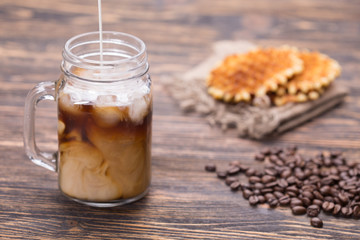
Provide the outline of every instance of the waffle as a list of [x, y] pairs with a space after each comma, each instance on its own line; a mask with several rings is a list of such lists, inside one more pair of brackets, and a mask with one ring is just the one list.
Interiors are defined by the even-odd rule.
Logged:
[[274, 92], [282, 85], [286, 84], [289, 78], [303, 70], [303, 62], [297, 56], [297, 49], [285, 46], [280, 48], [260, 48], [244, 54], [237, 54], [226, 57], [220, 65], [211, 71], [207, 80], [208, 93], [216, 99], [228, 102], [238, 102], [242, 101], [249, 102], [255, 96], [263, 96], [270, 92]]
[[275, 105], [283, 105], [289, 102], [303, 102], [309, 100], [314, 100], [320, 97], [321, 94], [340, 73], [341, 69], [339, 64], [334, 60], [323, 54], [316, 52], [311, 52], [305, 51], [298, 53], [299, 58], [303, 61], [304, 65], [304, 70], [300, 73], [296, 75], [291, 79], [288, 82], [283, 88], [279, 88], [276, 93], [276, 96], [274, 100]]

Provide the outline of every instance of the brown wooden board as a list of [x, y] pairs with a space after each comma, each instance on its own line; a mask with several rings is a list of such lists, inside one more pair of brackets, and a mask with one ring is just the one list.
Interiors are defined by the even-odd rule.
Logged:
[[[23, 109], [26, 93], [38, 82], [56, 80], [60, 74], [61, 50], [67, 39], [79, 33], [98, 30], [96, 1], [80, 0], [75, 1], [65, 0], [52, 1], [30, 0], [0, 0], [0, 239], [222, 239], [360, 239], [360, 220], [333, 217], [321, 214], [325, 225], [322, 229], [312, 228], [306, 216], [293, 216], [288, 208], [270, 209], [266, 206], [251, 207], [241, 194], [232, 192], [212, 174], [204, 171], [204, 165], [210, 161], [224, 167], [231, 160], [238, 160], [247, 166], [256, 166], [261, 163], [253, 161], [254, 152], [265, 146], [285, 146], [291, 144], [298, 145], [302, 153], [311, 155], [324, 150], [341, 150], [349, 160], [360, 162], [360, 3], [356, 0], [319, 1], [301, 0], [252, 1], [240, 0], [183, 0], [171, 1], [149, 0], [103, 0], [103, 30], [123, 31], [136, 35], [145, 41], [148, 47], [150, 70], [154, 84], [153, 151], [152, 155], [153, 171], [152, 185], [148, 195], [143, 199], [131, 205], [109, 209], [98, 209], [77, 204], [61, 195], [57, 188], [57, 175], [31, 163], [25, 155], [22, 141]], [[277, 46], [285, 44], [321, 51], [340, 62], [343, 70], [341, 77], [337, 81], [350, 89], [349, 95], [343, 104], [322, 116], [276, 138], [258, 141], [237, 138], [210, 127], [202, 117], [183, 115], [177, 104], [165, 90], [159, 79], [165, 75], [185, 72], [208, 56], [212, 43], [223, 39], [234, 40], [246, 40], [263, 46]], [[37, 140], [42, 149], [56, 149], [56, 112], [54, 104], [42, 104], [37, 114]]]

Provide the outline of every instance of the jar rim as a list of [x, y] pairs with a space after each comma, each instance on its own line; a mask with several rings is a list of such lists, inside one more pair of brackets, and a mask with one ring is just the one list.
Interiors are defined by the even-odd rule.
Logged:
[[[69, 39], [65, 44], [63, 51], [63, 60], [61, 68], [65, 73], [76, 77], [82, 79], [82, 77], [73, 73], [71, 69], [72, 67], [76, 67], [89, 70], [100, 70], [100, 71], [112, 69], [118, 70], [119, 78], [123, 79], [120, 75], [129, 76], [125, 78], [131, 78], [145, 74], [148, 69], [146, 46], [144, 42], [139, 38], [133, 35], [127, 33], [112, 31], [103, 31], [102, 33], [103, 45], [107, 44], [109, 47], [102, 52], [110, 59], [95, 59], [94, 57], [100, 56], [100, 50], [96, 48], [100, 46], [100, 42], [99, 31], [96, 31], [79, 34]], [[103, 81], [107, 79], [100, 79]]]

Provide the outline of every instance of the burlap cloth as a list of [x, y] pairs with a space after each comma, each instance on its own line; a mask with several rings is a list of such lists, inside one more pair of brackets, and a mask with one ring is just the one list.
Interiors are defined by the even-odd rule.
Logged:
[[195, 112], [205, 116], [209, 123], [213, 126], [218, 126], [225, 130], [230, 129], [237, 131], [239, 137], [247, 137], [256, 139], [260, 139], [266, 136], [278, 134], [293, 128], [307, 121], [332, 108], [341, 102], [347, 94], [347, 90], [335, 82], [331, 85], [319, 99], [303, 103], [290, 103], [280, 107], [270, 106], [268, 98], [261, 98], [254, 99], [253, 105], [243, 103], [233, 104], [228, 104], [221, 101], [214, 100], [207, 92], [205, 81], [208, 74], [211, 70], [229, 54], [246, 52], [256, 47], [252, 43], [245, 41], [222, 41], [214, 43], [213, 52], [214, 53], [197, 66], [183, 74], [171, 77], [167, 76], [162, 79], [171, 96], [177, 100], [182, 110], [187, 113], [191, 112]]

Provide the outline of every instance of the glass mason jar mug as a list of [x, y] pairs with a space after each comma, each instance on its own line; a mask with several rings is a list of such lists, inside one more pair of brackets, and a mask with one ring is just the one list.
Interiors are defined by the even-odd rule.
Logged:
[[[29, 92], [25, 102], [24, 143], [26, 153], [33, 162], [48, 169], [58, 172], [59, 187], [63, 194], [74, 200], [91, 206], [108, 207], [120, 205], [138, 200], [146, 194], [150, 185], [151, 173], [152, 98], [151, 81], [148, 71], [147, 54], [145, 44], [138, 38], [128, 34], [115, 32], [103, 32], [102, 56], [100, 56], [99, 32], [93, 32], [76, 36], [67, 41], [63, 51], [63, 60], [61, 66], [62, 74], [57, 81], [40, 83]], [[37, 103], [44, 99], [56, 101], [58, 110], [58, 153], [52, 154], [40, 151], [36, 144], [34, 134], [35, 130], [34, 123], [35, 111]]]

